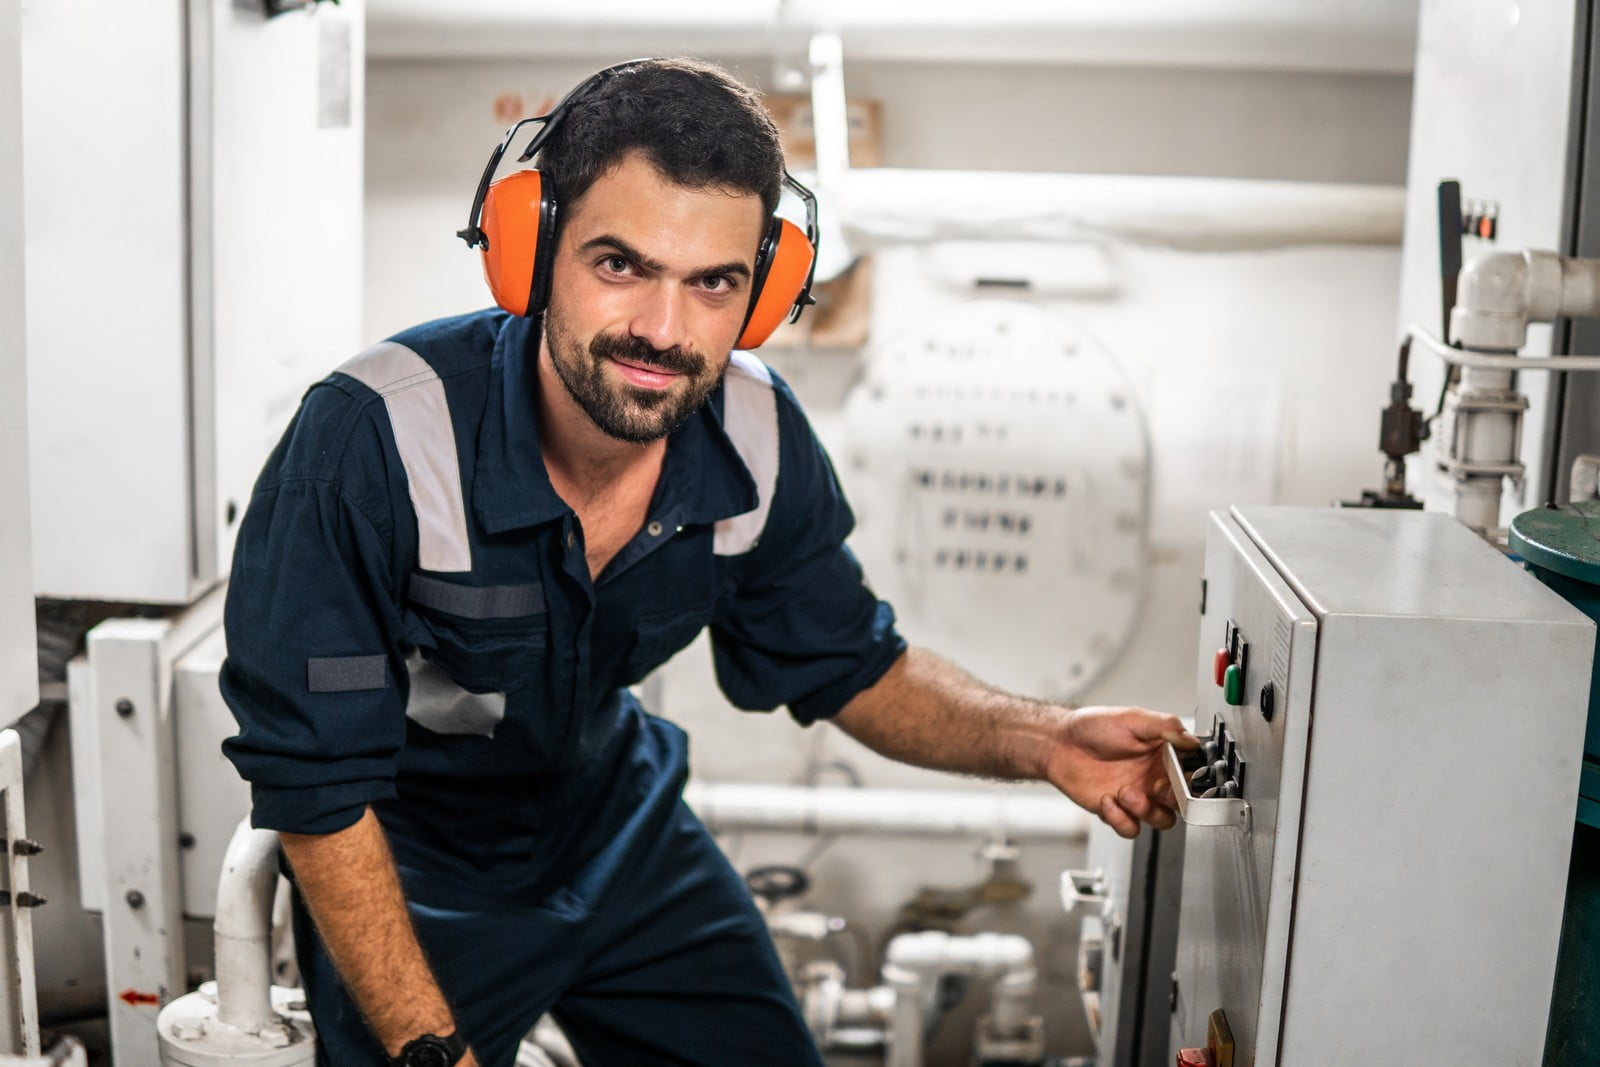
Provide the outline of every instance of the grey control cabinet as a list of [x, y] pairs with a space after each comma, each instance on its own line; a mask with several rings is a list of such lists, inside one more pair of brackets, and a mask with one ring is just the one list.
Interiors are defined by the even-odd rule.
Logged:
[[1449, 516], [1417, 512], [1248, 507], [1210, 516], [1195, 732], [1215, 735], [1221, 769], [1192, 788], [1181, 774], [1186, 840], [1173, 1001], [1172, 1048], [1206, 1046], [1212, 1013], [1221, 1012], [1234, 1042], [1236, 1067], [1442, 1063], [1468, 1051], [1473, 1062], [1535, 1066], [1541, 1059], [1558, 947], [1595, 631], [1587, 619]]

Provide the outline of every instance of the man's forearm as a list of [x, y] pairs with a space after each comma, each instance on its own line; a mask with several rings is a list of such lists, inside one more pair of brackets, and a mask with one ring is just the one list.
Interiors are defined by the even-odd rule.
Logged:
[[415, 937], [390, 851], [377, 817], [369, 808], [355, 825], [328, 835], [279, 835], [300, 890], [330, 956], [369, 1026], [391, 1056], [397, 1054], [406, 1042], [422, 1034], [448, 1035], [456, 1029], [453, 1017]]
[[1034, 779], [1046, 777], [1046, 760], [1070, 712], [1067, 707], [1010, 695], [986, 685], [928, 650], [910, 647], [878, 682], [850, 701], [832, 721], [860, 742], [890, 758], [928, 768], [997, 778]]

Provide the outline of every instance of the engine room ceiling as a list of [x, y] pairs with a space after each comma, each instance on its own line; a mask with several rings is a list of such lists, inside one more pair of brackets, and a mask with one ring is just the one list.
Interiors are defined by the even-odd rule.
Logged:
[[820, 29], [839, 33], [848, 59], [1043, 63], [1391, 73], [1410, 72], [1416, 45], [1417, 4], [1406, 0], [1340, 0], [1313, 4], [1300, 0], [990, 0], [982, 4], [930, 4], [922, 0], [675, 0], [612, 0], [603, 7], [584, 10], [568, 0], [385, 0], [369, 9], [369, 52], [377, 58], [591, 56], [596, 58], [687, 52], [710, 55], [762, 55], [803, 60], [807, 37]]

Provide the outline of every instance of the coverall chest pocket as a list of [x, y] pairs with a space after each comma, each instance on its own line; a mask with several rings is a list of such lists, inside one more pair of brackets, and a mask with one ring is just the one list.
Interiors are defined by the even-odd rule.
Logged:
[[631, 650], [624, 662], [624, 685], [633, 685], [689, 644], [710, 621], [709, 605], [644, 615], [638, 618], [635, 624], [635, 639]]
[[407, 717], [435, 732], [491, 735], [505, 715], [506, 695], [540, 685], [547, 653], [548, 623], [542, 589], [538, 583], [513, 586], [466, 586], [414, 574], [408, 594], [418, 649], [406, 661], [412, 686], [407, 704]]

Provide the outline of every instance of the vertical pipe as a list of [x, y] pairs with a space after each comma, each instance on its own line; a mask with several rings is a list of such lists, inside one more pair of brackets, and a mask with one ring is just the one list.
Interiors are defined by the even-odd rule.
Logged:
[[812, 120], [819, 191], [837, 196], [841, 180], [849, 168], [849, 125], [843, 74], [842, 42], [838, 34], [820, 33], [811, 38], [809, 56], [812, 72]]
[[886, 1067], [923, 1067], [922, 1046], [924, 1015], [921, 977], [917, 972], [889, 965], [884, 968], [883, 976], [895, 994]]
[[273, 831], [251, 829], [248, 818], [238, 825], [227, 849], [217, 892], [217, 913], [214, 925], [219, 1020], [242, 1031], [255, 1031], [278, 1020], [271, 1004], [271, 965], [270, 950], [271, 916], [278, 875], [278, 835]]

